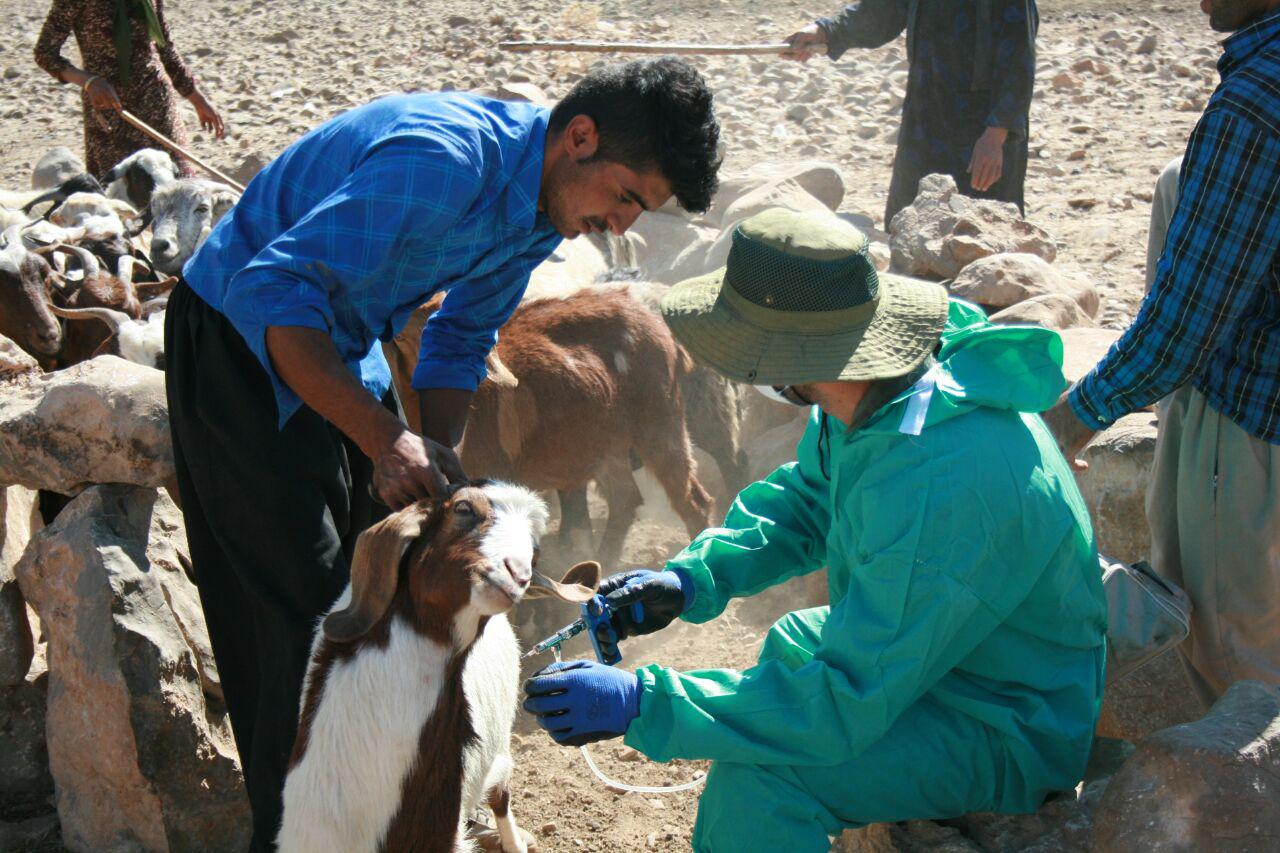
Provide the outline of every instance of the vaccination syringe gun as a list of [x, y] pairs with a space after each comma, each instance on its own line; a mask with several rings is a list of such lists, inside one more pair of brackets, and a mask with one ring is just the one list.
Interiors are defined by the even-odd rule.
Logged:
[[[622, 661], [617, 636], [610, 622], [610, 609], [603, 595], [596, 595], [591, 600], [580, 605], [582, 615], [576, 620], [560, 629], [550, 636], [534, 645], [522, 658], [528, 658], [544, 652], [559, 648], [565, 641], [585, 631], [589, 634], [597, 660], [607, 665], [614, 666]], [[602, 648], [598, 634], [599, 629], [603, 630], [612, 646], [612, 652], [606, 653]], [[639, 604], [632, 604], [632, 617], [637, 622], [643, 621], [643, 606]]]

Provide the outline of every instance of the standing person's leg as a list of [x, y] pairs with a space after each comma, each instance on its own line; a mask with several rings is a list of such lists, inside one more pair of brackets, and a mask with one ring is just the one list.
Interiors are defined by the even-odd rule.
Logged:
[[1152, 564], [1159, 572], [1185, 589], [1193, 604], [1191, 635], [1179, 648], [1188, 676], [1205, 709], [1235, 681], [1250, 677], [1280, 685], [1280, 449], [1253, 438], [1207, 405], [1203, 395], [1186, 385], [1164, 399], [1147, 510], [1152, 532]]
[[[886, 233], [891, 233], [890, 225], [894, 216], [904, 208], [912, 204], [918, 192], [920, 180], [928, 174], [926, 152], [917, 144], [908, 143], [904, 137], [900, 137], [895, 156], [885, 212], [884, 229]], [[908, 129], [904, 120], [903, 133]]]
[[363, 457], [351, 458], [342, 435], [306, 407], [278, 431], [274, 398], [267, 376], [230, 323], [181, 283], [170, 300], [166, 334], [170, 415], [192, 560], [238, 746], [254, 819], [254, 849], [270, 850], [279, 824], [283, 781], [294, 738], [302, 682], [316, 622], [347, 582], [347, 558], [371, 514], [368, 491], [370, 465]]
[[1167, 164], [1158, 178], [1153, 189], [1152, 206], [1148, 236], [1144, 294], [1149, 291], [1154, 281], [1157, 265], [1163, 251], [1167, 236], [1169, 225], [1176, 207], [1179, 196], [1179, 185], [1182, 157], [1178, 157]]

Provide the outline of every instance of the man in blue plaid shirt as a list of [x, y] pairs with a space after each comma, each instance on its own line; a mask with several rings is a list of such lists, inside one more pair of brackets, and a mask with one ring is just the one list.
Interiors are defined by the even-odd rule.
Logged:
[[[370, 489], [393, 509], [443, 492], [465, 476], [454, 452], [498, 329], [519, 303], [532, 270], [565, 238], [608, 230], [621, 235], [643, 211], [659, 208], [673, 196], [690, 211], [706, 210], [716, 187], [718, 131], [709, 88], [691, 65], [668, 59], [610, 67], [589, 74], [553, 109], [453, 93], [393, 96], [356, 109], [311, 130], [258, 175], [187, 265], [168, 306], [166, 324], [167, 387], [177, 478], [193, 565], [253, 812], [253, 849], [272, 849], [281, 812], [281, 793], [296, 730], [301, 687], [316, 623], [345, 587], [356, 538], [386, 509], [374, 507]], [[420, 389], [422, 436], [411, 431], [392, 413], [390, 374], [378, 342], [392, 340], [414, 308], [446, 289], [444, 304], [424, 329], [414, 386]]]
[[1280, 685], [1280, 0], [1201, 0], [1215, 31], [1231, 32], [1218, 65], [1222, 79], [1192, 135], [1181, 168], [1179, 197], [1149, 292], [1136, 319], [1103, 360], [1045, 416], [1057, 423], [1065, 454], [1073, 459], [1093, 434], [1124, 415], [1164, 398], [1148, 510], [1153, 536], [1152, 565], [1188, 591], [1195, 607], [1191, 637], [1181, 648], [1190, 678], [1204, 704], [1210, 703], [1237, 679], [1256, 679]]

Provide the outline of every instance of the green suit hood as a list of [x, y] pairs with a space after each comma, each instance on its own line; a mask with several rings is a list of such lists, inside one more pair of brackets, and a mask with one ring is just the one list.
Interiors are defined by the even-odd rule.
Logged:
[[[1057, 332], [1036, 326], [1004, 326], [992, 324], [977, 306], [952, 298], [935, 364], [927, 376], [897, 397], [868, 420], [860, 429], [872, 432], [901, 432], [920, 407], [925, 407], [923, 429], [981, 406], [1032, 413], [1042, 412], [1053, 406], [1068, 384], [1063, 374], [1063, 344]], [[932, 391], [923, 390], [931, 383]]]

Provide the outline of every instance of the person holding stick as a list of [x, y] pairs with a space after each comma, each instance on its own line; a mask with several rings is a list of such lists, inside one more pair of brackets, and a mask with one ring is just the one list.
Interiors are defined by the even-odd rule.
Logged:
[[[57, 80], [81, 87], [84, 112], [85, 161], [88, 172], [98, 178], [135, 151], [153, 145], [150, 139], [117, 114], [126, 109], [181, 146], [187, 146], [187, 131], [175, 105], [175, 90], [194, 106], [202, 128], [221, 139], [225, 132], [223, 120], [198, 87], [196, 81], [176, 50], [164, 16], [164, 0], [54, 0], [35, 47], [35, 62]], [[73, 32], [83, 58], [84, 69], [75, 66], [61, 54], [62, 45]], [[175, 159], [183, 174], [193, 175], [190, 164], [180, 157]]]
[[884, 220], [886, 230], [896, 213], [914, 200], [920, 179], [931, 173], [951, 174], [962, 194], [1011, 202], [1024, 212], [1024, 183], [1028, 150], [1029, 111], [1035, 76], [1035, 40], [1039, 21], [1036, 0], [858, 0], [832, 18], [823, 18], [790, 36], [783, 57], [803, 62], [821, 52], [835, 60], [852, 47], [873, 48], [887, 44], [905, 31], [910, 66], [899, 136]]

